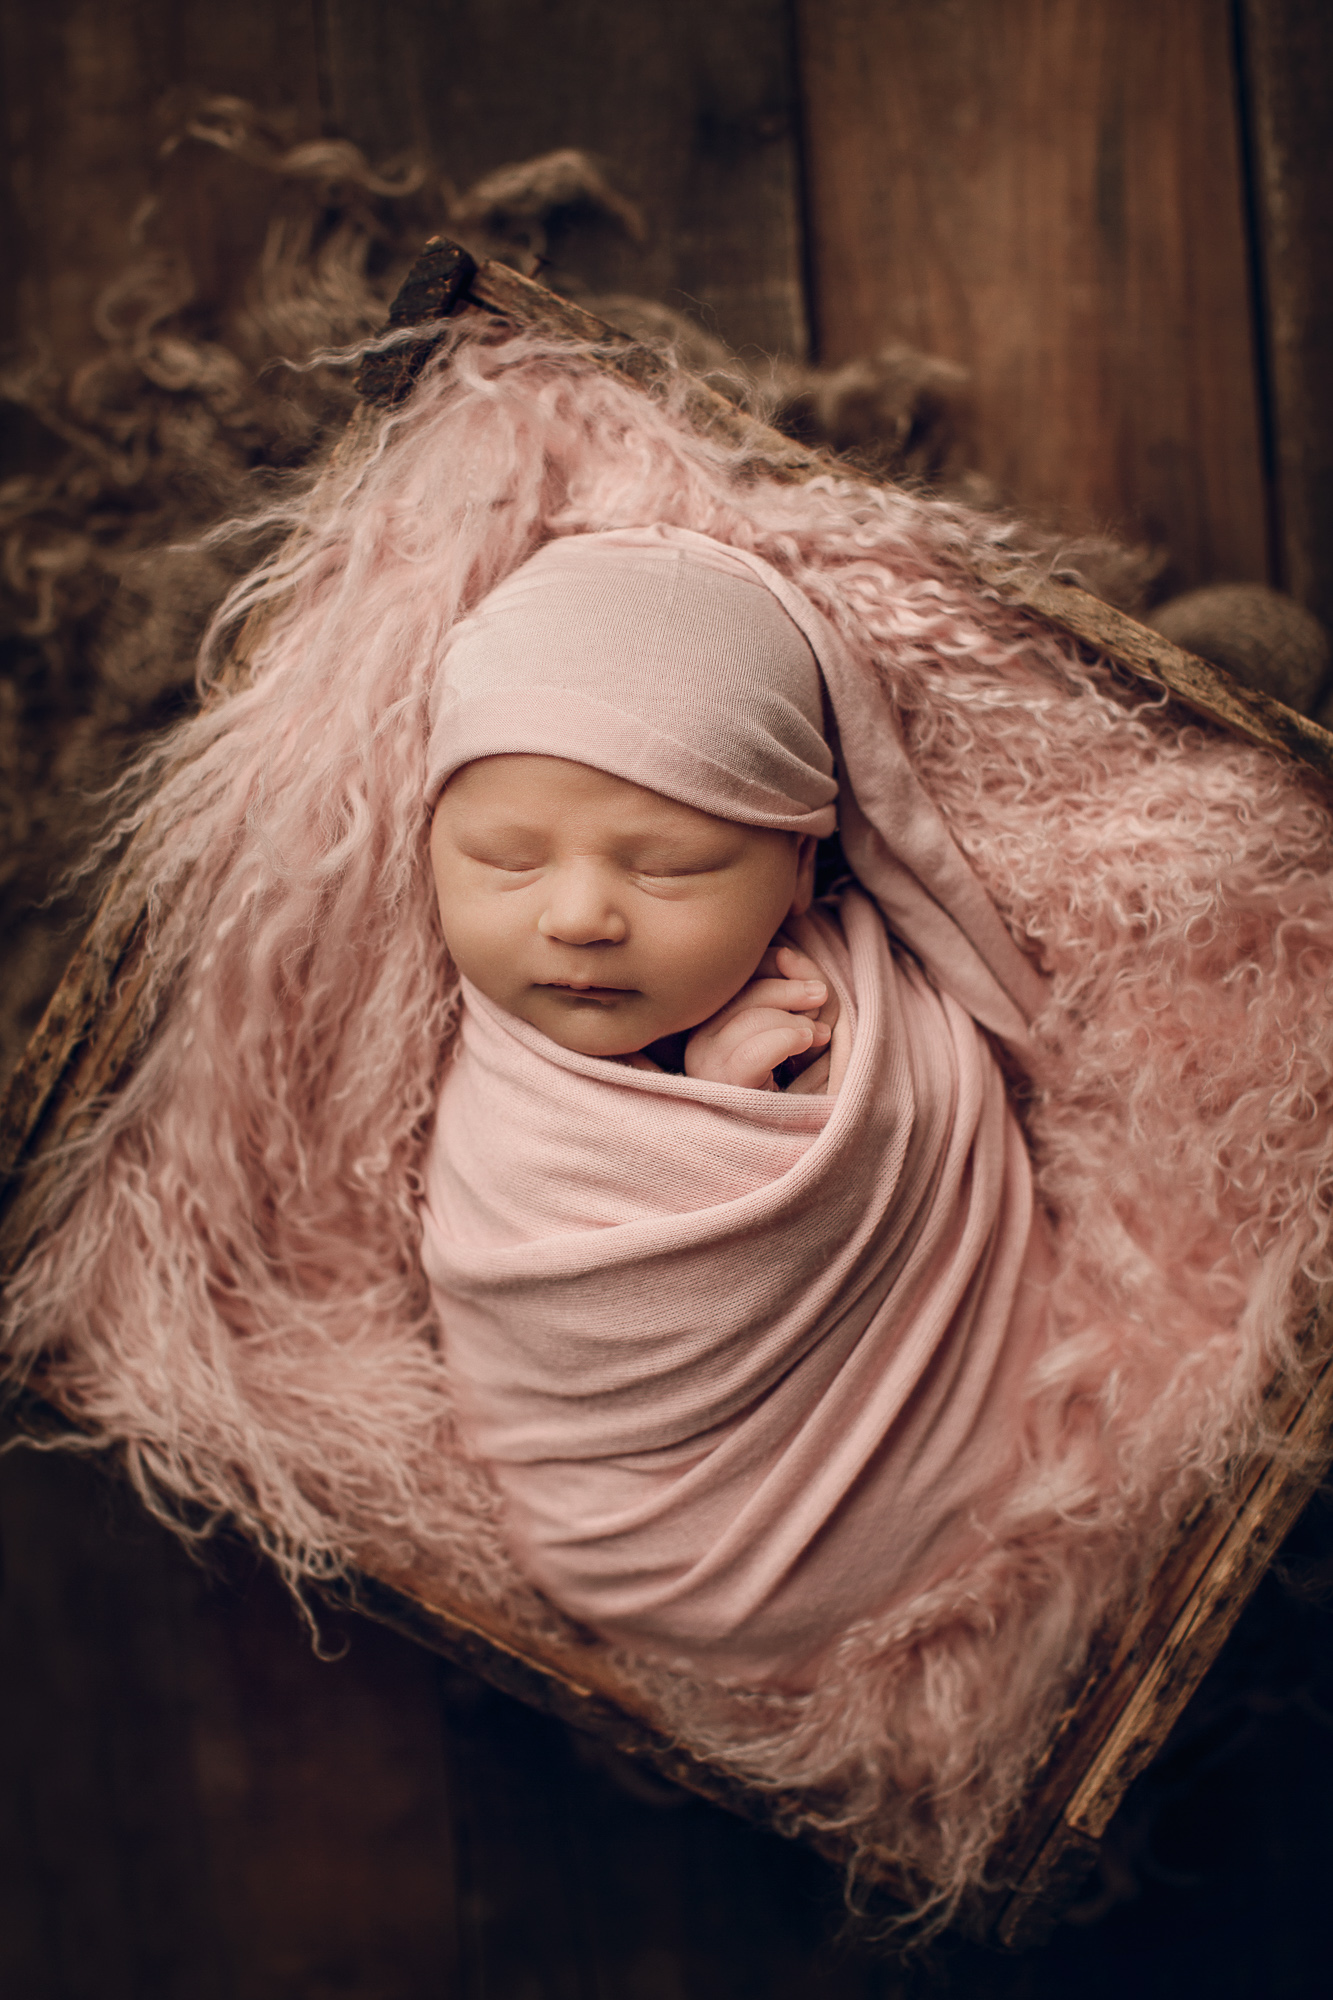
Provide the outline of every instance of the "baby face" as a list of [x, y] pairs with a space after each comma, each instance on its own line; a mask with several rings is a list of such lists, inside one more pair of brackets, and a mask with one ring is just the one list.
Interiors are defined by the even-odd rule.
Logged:
[[711, 1018], [747, 984], [786, 916], [809, 906], [813, 883], [814, 839], [720, 819], [584, 765], [541, 755], [500, 755], [475, 761], [451, 778], [434, 813], [431, 854], [445, 940], [456, 966], [489, 999], [568, 1049], [599, 1057], [629, 1054]]

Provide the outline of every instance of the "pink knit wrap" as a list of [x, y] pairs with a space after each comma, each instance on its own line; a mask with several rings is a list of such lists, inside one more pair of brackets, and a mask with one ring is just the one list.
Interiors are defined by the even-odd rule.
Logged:
[[836, 1097], [770, 1093], [639, 1069], [567, 1051], [468, 988], [458, 1050], [447, 1074], [426, 1171], [422, 1246], [469, 1435], [498, 1480], [518, 1561], [565, 1608], [602, 1631], [748, 1679], [788, 1678], [856, 1619], [925, 1584], [985, 1543], [985, 1500], [1016, 1462], [1023, 1381], [1044, 1321], [1045, 1236], [1034, 1222], [1030, 1164], [993, 1056], [970, 1016], [891, 949], [875, 906], [852, 888], [787, 930], [823, 969], [841, 1004]]
[[460, 1042], [446, 1077], [427, 1164], [423, 1251], [471, 1444], [496, 1472], [519, 1561], [561, 1606], [603, 1631], [751, 1679], [790, 1677], [849, 1626], [976, 1549], [983, 1496], [1015, 1461], [1022, 1376], [1043, 1318], [1030, 1164], [994, 1058], [970, 1012], [1017, 1040], [1042, 990], [910, 769], [892, 713], [810, 601], [764, 561], [686, 530], [660, 527], [557, 539], [517, 569], [451, 637], [436, 698], [429, 762], [431, 795], [468, 761], [508, 751], [553, 754], [596, 766], [723, 818], [817, 834], [832, 830], [835, 783], [826, 727], [838, 744], [844, 841], [884, 912], [935, 977], [894, 958], [876, 905], [854, 889], [841, 898], [845, 933], [830, 913], [791, 922], [791, 935], [822, 967], [841, 1007], [828, 1095], [777, 1094], [649, 1072], [569, 1052], [465, 986]]

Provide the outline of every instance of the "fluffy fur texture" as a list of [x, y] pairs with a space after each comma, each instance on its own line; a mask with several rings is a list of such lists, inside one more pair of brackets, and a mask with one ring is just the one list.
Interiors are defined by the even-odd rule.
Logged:
[[148, 1504], [193, 1530], [232, 1515], [296, 1583], [376, 1560], [430, 1567], [536, 1635], [560, 1623], [504, 1559], [487, 1478], [452, 1446], [449, 1399], [418, 1259], [419, 1160], [455, 1022], [455, 989], [433, 907], [421, 803], [431, 678], [450, 625], [549, 535], [666, 520], [754, 550], [799, 583], [893, 695], [918, 769], [1001, 910], [1053, 978], [1022, 1111], [1061, 1249], [1057, 1340], [1025, 1422], [1026, 1467], [983, 1559], [890, 1617], [842, 1635], [811, 1694], [775, 1701], [629, 1658], [621, 1663], [682, 1737], [755, 1784], [805, 1788], [792, 1822], [836, 1824], [915, 1871], [921, 1909], [945, 1912], [977, 1880], [1098, 1622], [1133, 1584], [1186, 1501], [1227, 1474], [1261, 1440], [1263, 1387], [1276, 1365], [1299, 1368], [1295, 1338], [1330, 1270], [1329, 1193], [1333, 1162], [1333, 822], [1302, 774], [1148, 704], [976, 583], [967, 557], [1006, 536], [993, 518], [828, 476], [798, 488], [771, 484], [734, 449], [692, 433], [668, 389], [652, 402], [566, 347], [453, 332], [412, 399], [268, 525], [293, 531], [282, 552], [234, 592], [204, 661], [249, 611], [266, 615], [246, 689], [184, 723], [139, 772], [163, 785], [139, 810], [134, 883], [151, 896], [148, 1035], [133, 1079], [72, 1157], [7, 1308], [10, 1374], [31, 1374], [100, 1441], [118, 1446]]
[[[50, 354], [43, 338], [23, 363], [0, 369], [0, 404], [20, 405], [13, 437], [22, 469], [0, 484], [0, 1070], [16, 1061], [60, 973], [82, 910], [47, 894], [93, 836], [91, 802], [152, 731], [182, 711], [202, 630], [227, 589], [263, 550], [243, 540], [208, 540], [207, 530], [311, 462], [338, 433], [354, 402], [350, 371], [309, 362], [311, 352], [369, 338], [428, 234], [441, 228], [483, 256], [535, 270], [630, 334], [674, 349], [686, 365], [806, 440], [853, 452], [880, 475], [930, 480], [934, 490], [983, 505], [990, 491], [974, 469], [964, 384], [953, 365], [897, 347], [830, 372], [779, 359], [749, 368], [694, 320], [648, 299], [593, 294], [577, 275], [589, 243], [610, 227], [637, 238], [642, 221], [588, 156], [567, 149], [501, 167], [459, 194], [420, 161], [377, 168], [345, 139], [291, 140], [296, 121], [228, 97], [202, 97], [163, 144], [151, 197], [136, 215], [127, 262], [95, 300], [92, 353]], [[1142, 607], [1165, 557], [1083, 541], [1060, 550], [1089, 586], [1131, 610]]]

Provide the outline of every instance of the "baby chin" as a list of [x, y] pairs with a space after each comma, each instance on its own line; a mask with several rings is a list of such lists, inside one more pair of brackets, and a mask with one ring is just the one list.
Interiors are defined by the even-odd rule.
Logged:
[[527, 1021], [560, 1045], [577, 1052], [601, 1056], [632, 1054], [660, 1034], [644, 995], [636, 989], [591, 985], [586, 987], [551, 983], [529, 990], [523, 1013]]

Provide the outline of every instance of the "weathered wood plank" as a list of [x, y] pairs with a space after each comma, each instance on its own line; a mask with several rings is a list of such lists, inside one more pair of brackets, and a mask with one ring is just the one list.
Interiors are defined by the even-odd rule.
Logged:
[[1070, 527], [1144, 534], [1172, 549], [1182, 585], [1218, 578], [1266, 578], [1268, 558], [1229, 8], [1219, 0], [896, 0], [800, 0], [801, 62], [807, 106], [808, 213], [819, 355], [835, 363], [894, 339], [967, 365], [974, 377], [979, 465], [1021, 512]]
[[[1333, 1367], [1329, 1361], [1304, 1397], [1277, 1385], [1270, 1409], [1275, 1429], [1304, 1463], [1298, 1468], [1283, 1458], [1254, 1466], [1237, 1493], [1198, 1508], [1122, 1627], [1089, 1663], [1080, 1688], [1024, 1804], [1023, 1817], [1002, 1857], [1013, 1885], [1001, 1900], [994, 1927], [1001, 1942], [1018, 1947], [1042, 1935], [1065, 1883], [1074, 1883], [1134, 1780], [1157, 1753], [1223, 1645], [1333, 1456]], [[1332, 1314], [1310, 1336], [1316, 1348], [1327, 1348], [1333, 1329]]]
[[594, 2000], [839, 2000], [906, 2000], [880, 1949], [861, 1953], [834, 1942], [845, 1921], [836, 1878], [814, 1856], [677, 1793], [666, 1807], [645, 1802], [668, 1791], [541, 1716], [464, 1685], [457, 1706], [445, 1695], [460, 1854], [460, 1905], [468, 1913], [459, 1994], [469, 2000]]
[[[807, 348], [797, 128], [786, 0], [735, 0], [725, 9], [690, 0], [670, 9], [627, 8], [613, 0], [579, 0], [554, 10], [535, 0], [456, 0], [449, 6], [374, 6], [358, 0], [243, 0], [223, 10], [203, 0], [55, 0], [48, 6], [0, 0], [0, 129], [8, 138], [10, 172], [0, 193], [0, 242], [12, 241], [19, 286], [4, 301], [12, 337], [39, 336], [67, 367], [97, 349], [91, 304], [128, 257], [130, 222], [151, 187], [156, 148], [187, 100], [230, 94], [283, 117], [294, 141], [332, 132], [358, 143], [375, 164], [412, 153], [435, 164], [458, 189], [509, 161], [572, 145], [593, 151], [644, 212], [643, 241], [572, 215], [549, 246], [557, 262], [571, 254], [585, 283], [695, 307], [733, 344], [800, 355]], [[211, 234], [220, 218], [206, 212], [200, 226]]]
[[53, 0], [36, 7], [27, 0], [0, 0], [0, 129], [7, 143], [9, 171], [0, 186], [18, 256], [12, 274], [15, 338], [38, 344], [67, 370], [102, 346], [93, 323], [92, 302], [130, 256], [130, 225], [151, 184], [156, 151], [185, 92], [234, 94], [289, 118], [294, 137], [311, 137], [320, 129], [315, 27], [309, 0], [282, 0], [220, 8], [208, 0]]
[[801, 355], [806, 345], [796, 113], [787, 0], [679, 0], [671, 7], [625, 6], [622, 0], [565, 0], [555, 8], [524, 0], [451, 0], [451, 5], [383, 8], [357, 0], [318, 0], [327, 120], [380, 158], [409, 145], [429, 154], [459, 189], [508, 162], [568, 146], [591, 151], [642, 212], [647, 231], [641, 242], [573, 215], [553, 232], [547, 253], [555, 266], [597, 291], [632, 292], [696, 310], [731, 344]]
[[1280, 571], [1278, 582], [1333, 627], [1333, 311], [1333, 11], [1324, 0], [1245, 0], [1241, 12], [1257, 220], [1263, 272]]
[[436, 1661], [385, 1631], [327, 1616], [320, 1659], [281, 1587], [244, 1552], [214, 1550], [206, 1570], [145, 1514], [124, 1484], [71, 1457], [19, 1452], [0, 1457], [0, 1507], [8, 1571], [0, 1604], [0, 1683], [7, 1703], [0, 1745], [0, 1989], [8, 2000], [263, 2000], [336, 1995], [391, 2000], [457, 1992], [456, 1801], [446, 1760]]

